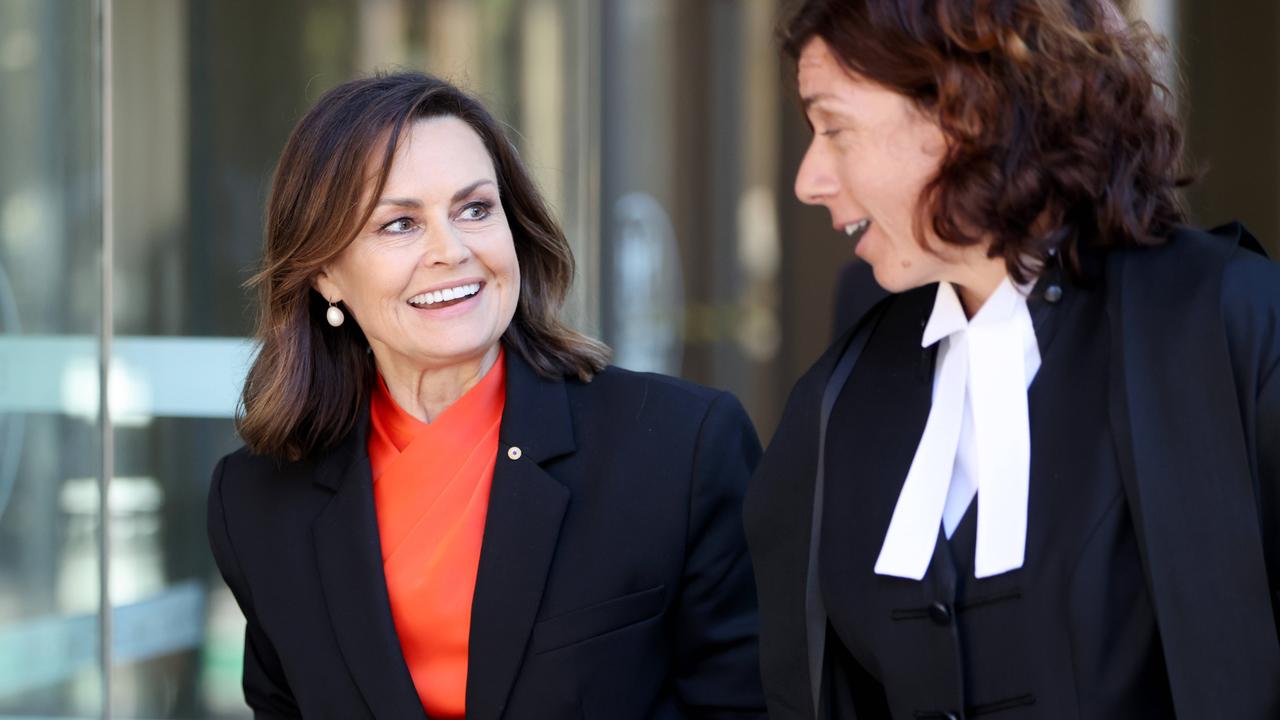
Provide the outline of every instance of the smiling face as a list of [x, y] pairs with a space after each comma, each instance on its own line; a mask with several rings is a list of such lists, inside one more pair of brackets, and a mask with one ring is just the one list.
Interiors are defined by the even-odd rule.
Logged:
[[315, 288], [330, 301], [341, 300], [364, 332], [380, 368], [391, 366], [434, 371], [484, 360], [487, 355], [496, 356], [499, 341], [514, 316], [519, 296], [520, 274], [512, 233], [504, 215], [494, 165], [479, 135], [457, 117], [445, 116], [415, 121], [400, 140], [387, 181], [368, 222], [344, 251], [315, 278]]
[[950, 270], [959, 260], [957, 253], [937, 239], [926, 220], [920, 229], [933, 253], [921, 246], [913, 227], [922, 189], [936, 175], [946, 147], [941, 129], [905, 96], [867, 81], [843, 67], [822, 38], [814, 38], [803, 48], [798, 61], [798, 86], [814, 136], [795, 178], [795, 194], [804, 203], [824, 206], [830, 211], [836, 230], [860, 236], [855, 253], [871, 265], [878, 283], [894, 293], [949, 278]]

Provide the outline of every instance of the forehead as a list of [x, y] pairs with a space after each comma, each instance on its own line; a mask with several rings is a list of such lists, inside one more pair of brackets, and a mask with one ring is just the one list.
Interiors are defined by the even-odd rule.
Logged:
[[856, 119], [859, 123], [870, 124], [882, 121], [897, 122], [915, 109], [914, 103], [904, 95], [870, 80], [843, 65], [827, 44], [820, 38], [814, 38], [803, 49], [797, 62], [798, 88], [801, 100], [810, 118], [837, 117]]
[[815, 37], [804, 46], [797, 62], [797, 81], [800, 98], [806, 110], [809, 114], [832, 112], [842, 114], [865, 109], [875, 104], [876, 86], [845, 67], [822, 39]]
[[840, 81], [851, 82], [855, 79], [840, 63], [825, 41], [819, 37], [815, 37], [804, 46], [797, 61], [797, 78], [802, 98], [808, 98], [830, 89], [831, 85], [836, 84]]
[[480, 137], [470, 125], [455, 116], [441, 116], [416, 120], [408, 126], [398, 143], [388, 179], [388, 185], [430, 183], [434, 180], [449, 182], [459, 181], [469, 183], [479, 179], [495, 179], [495, 173], [491, 157]]

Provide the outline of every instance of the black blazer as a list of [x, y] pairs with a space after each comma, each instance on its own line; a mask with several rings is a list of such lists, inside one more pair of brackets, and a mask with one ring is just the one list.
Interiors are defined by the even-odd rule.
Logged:
[[[1280, 402], [1280, 265], [1265, 259], [1256, 241], [1237, 223], [1209, 233], [1183, 228], [1160, 247], [1114, 251], [1105, 257], [1106, 328], [1112, 350], [1107, 391], [1111, 425], [1147, 583], [1156, 617], [1175, 707], [1179, 717], [1280, 718]], [[857, 349], [880, 312], [864, 309], [864, 314], [796, 384], [772, 442], [752, 482], [744, 513], [760, 593], [762, 671], [773, 720], [811, 720], [822, 703], [822, 677], [832, 662], [823, 649], [825, 611], [815, 599], [814, 516], [822, 501], [819, 472], [856, 476], [856, 467], [824, 467], [818, 463], [820, 438], [838, 443], [840, 428], [821, 429], [823, 404], [846, 347]]]
[[[734, 396], [666, 377], [608, 368], [589, 383], [541, 379], [515, 352], [508, 352], [506, 402], [473, 603], [466, 699], [469, 719], [764, 717], [763, 698], [758, 679], [755, 594], [740, 521], [742, 494], [761, 451], [752, 425]], [[337, 447], [300, 462], [277, 462], [242, 449], [222, 459], [214, 471], [208, 506], [208, 526], [213, 556], [247, 619], [244, 691], [257, 717], [358, 718], [423, 718], [423, 711], [398, 643], [385, 588], [368, 456], [366, 409], [355, 431]]]

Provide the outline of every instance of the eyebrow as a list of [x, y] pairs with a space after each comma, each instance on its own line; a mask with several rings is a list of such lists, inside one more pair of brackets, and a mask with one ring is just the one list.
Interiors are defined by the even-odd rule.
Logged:
[[[471, 194], [484, 185], [497, 185], [493, 180], [485, 178], [475, 181], [455, 192], [450, 201], [455, 203], [463, 199]], [[377, 206], [387, 205], [418, 209], [422, 208], [422, 203], [418, 200], [410, 198], [404, 198], [384, 197], [378, 201]]]
[[828, 124], [850, 125], [857, 123], [855, 116], [837, 106], [835, 107], [822, 101], [836, 99], [831, 95], [817, 95], [808, 99], [809, 103], [803, 108], [803, 116], [812, 129], [815, 121]]
[[801, 98], [803, 111], [808, 112], [811, 106], [824, 100], [835, 99], [835, 96], [829, 93], [818, 93], [813, 95], [804, 97]]

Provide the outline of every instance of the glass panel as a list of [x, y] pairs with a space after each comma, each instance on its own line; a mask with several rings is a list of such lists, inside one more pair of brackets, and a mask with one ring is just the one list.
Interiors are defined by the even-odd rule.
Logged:
[[101, 670], [99, 658], [98, 482], [101, 473], [98, 404], [101, 225], [98, 6], [81, 0], [12, 0], [0, 3], [0, 227], [0, 716], [97, 717], [101, 711]]
[[777, 212], [780, 96], [772, 26], [778, 16], [776, 0], [715, 0], [693, 3], [676, 0], [617, 1], [603, 4], [602, 86], [601, 305], [605, 340], [615, 347], [617, 364], [636, 369], [664, 372], [736, 392], [757, 422], [772, 424], [780, 408], [777, 378], [780, 359], [779, 280], [782, 268]]

